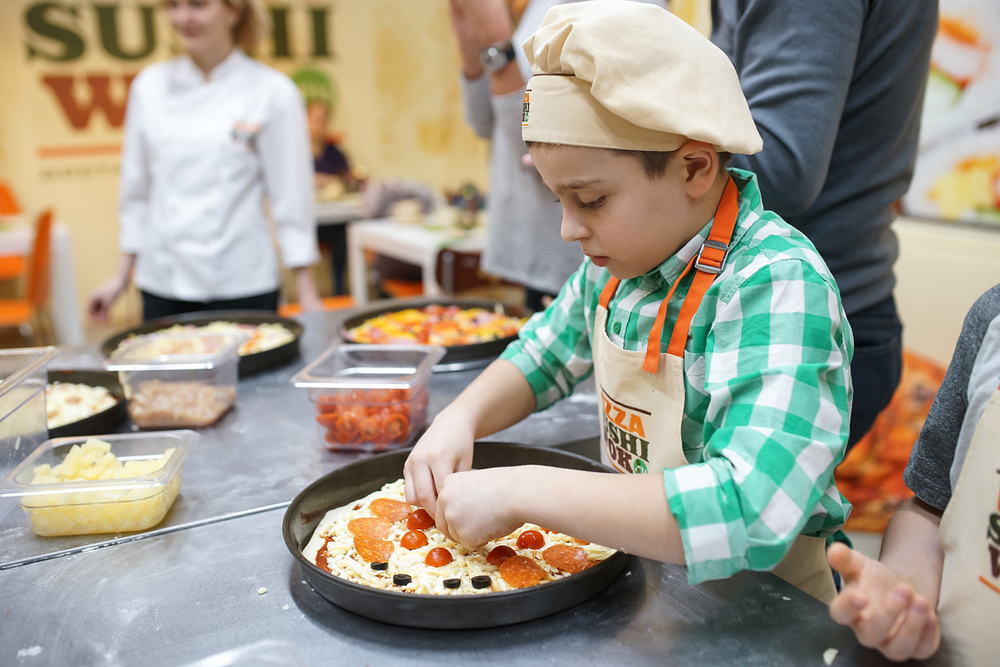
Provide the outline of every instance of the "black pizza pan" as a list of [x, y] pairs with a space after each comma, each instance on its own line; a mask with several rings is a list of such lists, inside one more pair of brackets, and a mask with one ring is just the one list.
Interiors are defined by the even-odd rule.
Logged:
[[187, 324], [199, 326], [221, 321], [249, 324], [279, 323], [293, 333], [293, 340], [274, 348], [246, 355], [241, 355], [238, 364], [239, 375], [243, 377], [266, 370], [298, 358], [300, 351], [300, 341], [304, 326], [296, 320], [279, 316], [268, 311], [240, 310], [238, 311], [203, 311], [149, 320], [140, 325], [115, 334], [102, 342], [100, 349], [105, 356], [110, 356], [124, 339], [134, 335], [154, 333], [177, 324]]
[[[492, 311], [503, 304], [498, 300], [469, 297], [444, 297], [438, 298], [424, 297], [416, 299], [391, 299], [379, 301], [367, 306], [354, 309], [345, 314], [340, 333], [341, 337], [347, 342], [358, 342], [351, 338], [349, 330], [376, 316], [412, 308], [418, 309], [430, 305], [455, 306], [462, 308], [481, 308]], [[435, 371], [448, 370], [459, 370], [476, 365], [476, 362], [485, 362], [496, 358], [518, 336], [514, 335], [494, 340], [466, 345], [448, 346], [445, 355], [435, 367]], [[516, 313], [507, 313], [516, 317]]]
[[97, 435], [113, 432], [125, 419], [127, 414], [127, 403], [123, 390], [116, 373], [100, 370], [60, 370], [48, 369], [48, 383], [58, 382], [79, 384], [107, 388], [116, 400], [114, 405], [100, 412], [49, 430], [49, 438], [74, 437]]
[[[336, 605], [364, 617], [401, 626], [440, 629], [469, 629], [501, 626], [530, 620], [558, 612], [580, 603], [606, 588], [620, 575], [631, 557], [618, 551], [604, 561], [566, 578], [525, 589], [464, 596], [440, 596], [406, 593], [372, 588], [348, 581], [323, 570], [301, 554], [326, 512], [361, 498], [402, 477], [404, 463], [411, 450], [407, 449], [369, 457], [323, 476], [298, 494], [286, 511], [282, 525], [285, 544], [300, 566], [306, 579], [319, 594]], [[482, 443], [475, 446], [473, 468], [483, 468], [518, 465], [543, 465], [616, 474], [602, 464], [579, 455], [552, 449], [500, 443]]]

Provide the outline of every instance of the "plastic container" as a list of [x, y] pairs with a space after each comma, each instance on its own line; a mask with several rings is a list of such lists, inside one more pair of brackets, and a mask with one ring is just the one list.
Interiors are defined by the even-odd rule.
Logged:
[[239, 361], [238, 347], [246, 337], [232, 334], [183, 333], [175, 334], [148, 335], [144, 340], [112, 354], [104, 364], [107, 370], [117, 371], [127, 399], [129, 416], [134, 424], [141, 428], [197, 428], [212, 425], [235, 403]]
[[375, 345], [334, 343], [318, 358], [292, 378], [292, 384], [308, 390], [309, 400], [313, 403], [320, 440], [328, 448], [335, 451], [382, 451], [409, 446], [421, 432], [426, 420], [430, 381], [433, 366], [446, 354], [444, 347], [421, 345]]
[[[83, 437], [50, 439], [41, 445], [0, 483], [0, 497], [18, 499], [33, 532], [41, 536], [54, 536], [127, 532], [145, 530], [154, 526], [162, 520], [178, 495], [181, 484], [181, 471], [190, 446], [199, 436], [192, 430], [104, 435], [93, 438], [111, 444], [110, 452], [125, 466], [137, 465], [128, 462], [145, 462], [161, 460], [171, 448], [172, 452], [159, 469], [143, 474], [113, 479], [84, 479], [82, 472], [71, 479], [32, 483], [38, 473], [45, 473], [39, 466], [48, 465], [50, 469], [65, 462], [74, 445], [83, 445], [89, 438]], [[82, 469], [97, 457], [77, 457]]]

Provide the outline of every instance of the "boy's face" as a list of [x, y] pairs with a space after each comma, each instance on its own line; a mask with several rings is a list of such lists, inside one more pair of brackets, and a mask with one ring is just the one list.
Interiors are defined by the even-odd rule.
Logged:
[[545, 183], [557, 196], [563, 208], [561, 235], [565, 241], [579, 242], [584, 253], [598, 266], [607, 268], [613, 276], [622, 279], [634, 278], [651, 271], [682, 247], [701, 227], [692, 230], [684, 221], [688, 202], [679, 171], [670, 164], [662, 177], [651, 181], [636, 158], [603, 149], [549, 144], [535, 144], [529, 150], [533, 161]]

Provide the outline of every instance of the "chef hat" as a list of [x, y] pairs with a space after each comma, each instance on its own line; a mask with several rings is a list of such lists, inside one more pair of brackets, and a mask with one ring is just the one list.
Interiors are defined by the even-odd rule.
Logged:
[[725, 54], [691, 26], [659, 6], [624, 0], [597, 0], [550, 7], [539, 29], [523, 44], [533, 74], [526, 87], [521, 130], [525, 141], [628, 150], [671, 151], [679, 148], [689, 140], [704, 141], [725, 152], [751, 154], [760, 151], [762, 144], [734, 68]]

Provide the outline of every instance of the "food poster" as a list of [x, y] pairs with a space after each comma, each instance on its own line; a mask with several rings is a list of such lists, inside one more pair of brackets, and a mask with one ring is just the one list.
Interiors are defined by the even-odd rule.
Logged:
[[[32, 213], [50, 205], [71, 234], [81, 304], [92, 289], [107, 278], [117, 259], [117, 201], [119, 159], [129, 83], [144, 66], [176, 56], [182, 49], [160, 0], [0, 0], [0, 179], [10, 187], [23, 210]], [[264, 0], [273, 26], [272, 36], [258, 47], [254, 56], [294, 78], [306, 95], [323, 98], [334, 104], [327, 127], [353, 165], [364, 167], [373, 178], [416, 178], [437, 189], [468, 181], [486, 183], [489, 147], [465, 123], [459, 84], [460, 58], [450, 24], [447, 0], [415, 3], [407, 0]], [[117, 310], [111, 317], [122, 321], [127, 315]]]
[[941, 0], [939, 28], [933, 48], [931, 67], [926, 94], [916, 169], [909, 191], [903, 200], [903, 213], [912, 216], [1000, 229], [1000, 4], [995, 0]]

